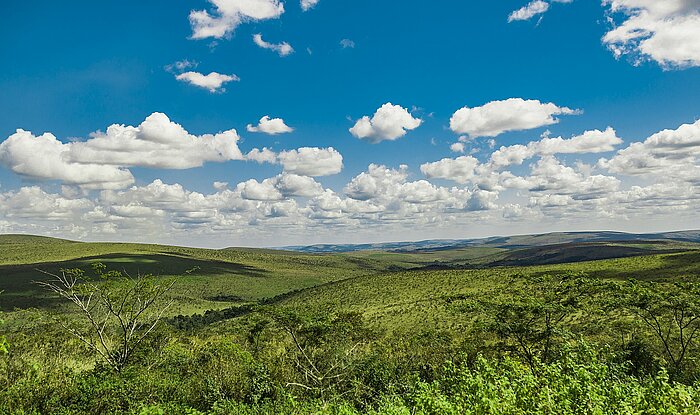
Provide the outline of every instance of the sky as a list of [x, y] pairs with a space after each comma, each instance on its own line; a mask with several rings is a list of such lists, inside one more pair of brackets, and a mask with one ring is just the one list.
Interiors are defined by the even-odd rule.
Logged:
[[601, 230], [649, 232], [700, 228], [700, 0], [504, 0], [496, 2], [439, 1], [235, 0], [29, 2], [3, 1], [0, 38], [0, 232], [46, 235], [84, 241], [132, 241], [211, 247], [351, 243], [492, 236], [556, 231]]

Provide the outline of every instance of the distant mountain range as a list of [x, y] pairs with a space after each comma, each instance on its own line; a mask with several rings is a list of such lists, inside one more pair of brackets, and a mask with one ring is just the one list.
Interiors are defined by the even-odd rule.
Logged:
[[662, 240], [700, 243], [700, 230], [640, 234], [632, 233], [605, 231], [575, 232], [558, 232], [539, 234], [467, 239], [443, 239], [406, 242], [396, 242], [361, 244], [320, 244], [301, 246], [286, 246], [279, 249], [308, 253], [329, 253], [367, 251], [410, 252], [447, 250], [478, 246], [510, 249], [569, 243], [636, 241], [658, 241]]

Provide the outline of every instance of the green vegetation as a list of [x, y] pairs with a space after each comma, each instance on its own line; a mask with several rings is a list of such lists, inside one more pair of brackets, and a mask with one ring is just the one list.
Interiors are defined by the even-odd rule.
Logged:
[[[629, 242], [508, 248], [480, 247], [438, 251], [395, 253], [375, 251], [316, 255], [248, 249], [211, 250], [136, 244], [88, 244], [44, 238], [12, 236], [0, 238], [0, 288], [0, 303], [5, 322], [0, 327], [0, 414], [361, 414], [691, 414], [700, 413], [700, 282], [700, 253], [693, 244], [660, 243], [635, 245]], [[619, 258], [596, 260], [611, 245]], [[534, 265], [504, 266], [529, 257]]]

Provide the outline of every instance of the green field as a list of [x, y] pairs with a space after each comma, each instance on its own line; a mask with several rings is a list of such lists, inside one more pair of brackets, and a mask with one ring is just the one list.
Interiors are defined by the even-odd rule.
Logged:
[[[74, 242], [40, 237], [0, 235], [0, 308], [3, 312], [0, 338], [7, 340], [7, 351], [0, 350], [0, 414], [49, 413], [220, 414], [257, 413], [518, 413], [700, 413], [700, 351], [693, 337], [700, 328], [700, 299], [695, 289], [700, 269], [700, 251], [695, 243], [671, 241], [643, 242], [588, 242], [505, 247], [486, 246], [406, 252], [364, 251], [347, 253], [313, 254], [257, 249], [201, 249], [155, 245]], [[154, 285], [173, 284], [153, 307], [172, 302], [160, 324], [119, 371], [114, 369], [61, 325], [91, 332], [76, 305], [37, 284], [66, 269], [90, 270], [95, 262], [122, 273], [121, 277], [85, 279], [86, 290], [93, 283], [117, 297], [131, 281], [122, 277], [148, 274]], [[641, 318], [651, 312], [662, 328], [661, 337]], [[679, 313], [683, 313], [684, 332], [676, 331]]]

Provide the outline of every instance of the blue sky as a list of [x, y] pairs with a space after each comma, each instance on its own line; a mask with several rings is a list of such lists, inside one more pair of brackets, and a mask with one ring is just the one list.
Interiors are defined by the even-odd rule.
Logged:
[[[643, 0], [550, 2], [536, 1], [463, 2], [320, 1], [305, 12], [297, 1], [255, 0], [184, 1], [180, 2], [8, 2], [2, 6], [0, 58], [0, 140], [10, 139], [18, 128], [32, 133], [15, 146], [0, 147], [0, 231], [27, 232], [83, 239], [166, 241], [211, 246], [360, 241], [482, 236], [491, 234], [591, 228], [647, 231], [698, 227], [698, 143], [695, 128], [677, 131], [682, 124], [694, 126], [700, 115], [700, 4], [694, 0], [668, 0], [668, 11]], [[202, 166], [173, 167], [174, 163], [118, 162], [103, 153], [103, 165], [131, 172], [132, 182], [106, 186], [40, 168], [42, 154], [25, 161], [21, 146], [48, 131], [63, 143], [90, 141], [90, 134], [116, 124], [138, 126], [154, 112], [162, 113], [196, 137], [235, 129], [241, 154], [266, 147], [276, 154], [301, 148], [333, 149], [343, 156], [341, 172], [317, 174], [288, 167], [283, 162], [259, 163], [237, 157], [202, 161]], [[472, 157], [485, 166], [497, 148], [538, 141], [543, 133], [566, 139], [612, 126], [615, 150], [588, 152], [580, 150], [531, 155], [525, 162], [498, 168], [530, 182], [517, 185], [483, 183], [494, 170], [484, 166], [474, 177], [455, 180], [449, 171], [437, 174], [422, 166], [447, 158]], [[462, 137], [463, 153], [450, 148], [463, 134], [450, 128], [450, 119], [461, 107], [476, 108], [511, 98], [577, 110], [577, 114], [554, 114], [555, 122], [484, 136]], [[606, 166], [598, 162], [667, 128], [686, 142], [682, 155], [661, 154], [650, 145], [644, 148], [657, 163], [655, 171]], [[247, 198], [238, 183], [300, 172], [310, 176], [341, 203], [318, 215], [320, 191], [286, 191], [270, 196]], [[420, 125], [397, 137], [359, 139], [349, 131], [362, 116], [370, 117], [387, 102], [399, 106]], [[135, 195], [157, 180], [165, 186], [181, 185], [181, 197], [231, 197], [246, 205], [234, 213], [229, 211], [232, 200], [179, 210], [163, 201]], [[373, 185], [377, 195], [354, 196], [349, 184], [372, 164], [401, 173], [389, 188]], [[571, 178], [558, 180], [571, 190], [537, 190], [533, 166], [543, 160], [570, 169]], [[213, 91], [175, 78], [189, 71], [205, 75], [214, 72], [238, 78]], [[226, 27], [226, 35], [199, 38], [190, 12], [203, 10]], [[245, 130], [264, 116], [283, 119], [293, 132], [273, 135]], [[619, 180], [592, 196], [578, 194], [575, 180], [585, 181], [593, 175]], [[252, 36], [259, 33], [269, 43], [287, 42], [295, 51], [285, 56], [255, 44]], [[246, 10], [258, 10], [276, 10], [270, 18], [245, 17]], [[679, 187], [676, 193], [657, 195], [667, 179]], [[437, 194], [419, 202], [406, 194], [423, 190]], [[627, 28], [648, 30], [645, 38], [629, 39]], [[186, 68], [167, 67], [184, 61], [197, 63]], [[521, 18], [509, 22], [509, 15], [522, 8]], [[473, 208], [481, 190], [490, 194]], [[664, 163], [677, 167], [678, 173], [669, 175]], [[542, 205], [541, 200], [562, 199], [555, 205]], [[70, 163], [100, 165], [84, 158]], [[262, 186], [273, 193], [281, 185]], [[620, 200], [626, 200], [630, 208], [620, 209]], [[226, 17], [222, 10], [240, 10]], [[180, 220], [184, 215], [204, 220]]]

